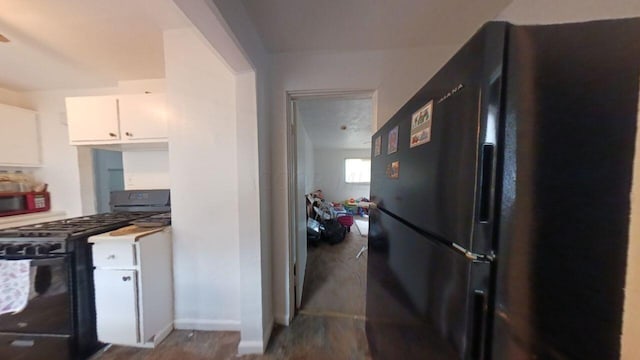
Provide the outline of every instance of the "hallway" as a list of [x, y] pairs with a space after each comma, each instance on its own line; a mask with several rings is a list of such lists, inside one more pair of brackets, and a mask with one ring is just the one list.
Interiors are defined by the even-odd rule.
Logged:
[[367, 262], [366, 251], [362, 253], [360, 257], [356, 258], [362, 247], [366, 245], [368, 238], [361, 236], [354, 222], [343, 242], [332, 246], [323, 243], [316, 247], [309, 247], [308, 253], [305, 282], [300, 313], [305, 314], [323, 315], [363, 319], [365, 315], [366, 269]]

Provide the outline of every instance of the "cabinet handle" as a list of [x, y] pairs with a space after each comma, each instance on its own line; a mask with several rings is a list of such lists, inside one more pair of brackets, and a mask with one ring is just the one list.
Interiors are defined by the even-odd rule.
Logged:
[[134, 135], [133, 134], [129, 132], [124, 133], [127, 134], [125, 135], [130, 137]]
[[108, 255], [107, 258], [108, 260], [115, 259], [116, 256], [113, 254], [112, 255]]
[[123, 275], [122, 280], [126, 282], [127, 281], [131, 281], [131, 276], [124, 276]]
[[111, 132], [109, 134], [110, 137], [116, 137], [117, 135], [115, 133]]

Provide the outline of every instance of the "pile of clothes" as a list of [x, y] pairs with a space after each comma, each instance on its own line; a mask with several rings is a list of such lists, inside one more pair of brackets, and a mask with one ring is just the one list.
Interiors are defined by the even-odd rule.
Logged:
[[328, 202], [325, 200], [321, 190], [318, 190], [306, 195], [307, 207], [307, 239], [309, 245], [316, 246], [322, 241], [333, 245], [343, 241], [353, 222], [353, 217], [341, 204]]

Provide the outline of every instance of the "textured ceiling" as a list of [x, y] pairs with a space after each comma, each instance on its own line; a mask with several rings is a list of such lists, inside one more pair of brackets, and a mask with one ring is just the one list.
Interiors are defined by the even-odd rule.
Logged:
[[170, 0], [0, 0], [0, 32], [12, 41], [8, 43], [0, 43], [0, 87], [21, 91], [108, 86], [113, 85], [118, 81], [164, 77], [164, 64], [162, 30], [187, 26], [189, 22]]
[[[372, 125], [372, 114], [373, 108], [371, 99], [332, 99], [323, 98], [319, 99], [296, 100], [296, 116], [298, 123], [303, 125], [315, 148], [348, 149], [367, 149], [371, 147]], [[347, 126], [346, 130], [341, 130], [342, 125]]]
[[495, 17], [512, 0], [492, 0], [480, 1], [458, 0], [328, 0], [324, 1], [298, 0], [241, 0], [263, 39], [266, 48], [271, 52], [308, 51], [326, 50], [336, 51], [371, 50], [442, 45], [461, 44], [485, 22]]

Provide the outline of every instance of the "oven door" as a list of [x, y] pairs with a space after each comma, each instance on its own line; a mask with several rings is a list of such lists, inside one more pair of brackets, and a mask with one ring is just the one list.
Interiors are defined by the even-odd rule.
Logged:
[[71, 336], [49, 335], [40, 335], [6, 334], [0, 333], [0, 359], [29, 360], [68, 360], [78, 358], [71, 351], [72, 347]]
[[[73, 335], [73, 325], [71, 271], [71, 259], [69, 255], [52, 255], [31, 258], [29, 301], [25, 309], [15, 314], [9, 313], [0, 315], [0, 333], [34, 334], [43, 335]], [[23, 259], [27, 257], [3, 257], [3, 260], [13, 260]]]

